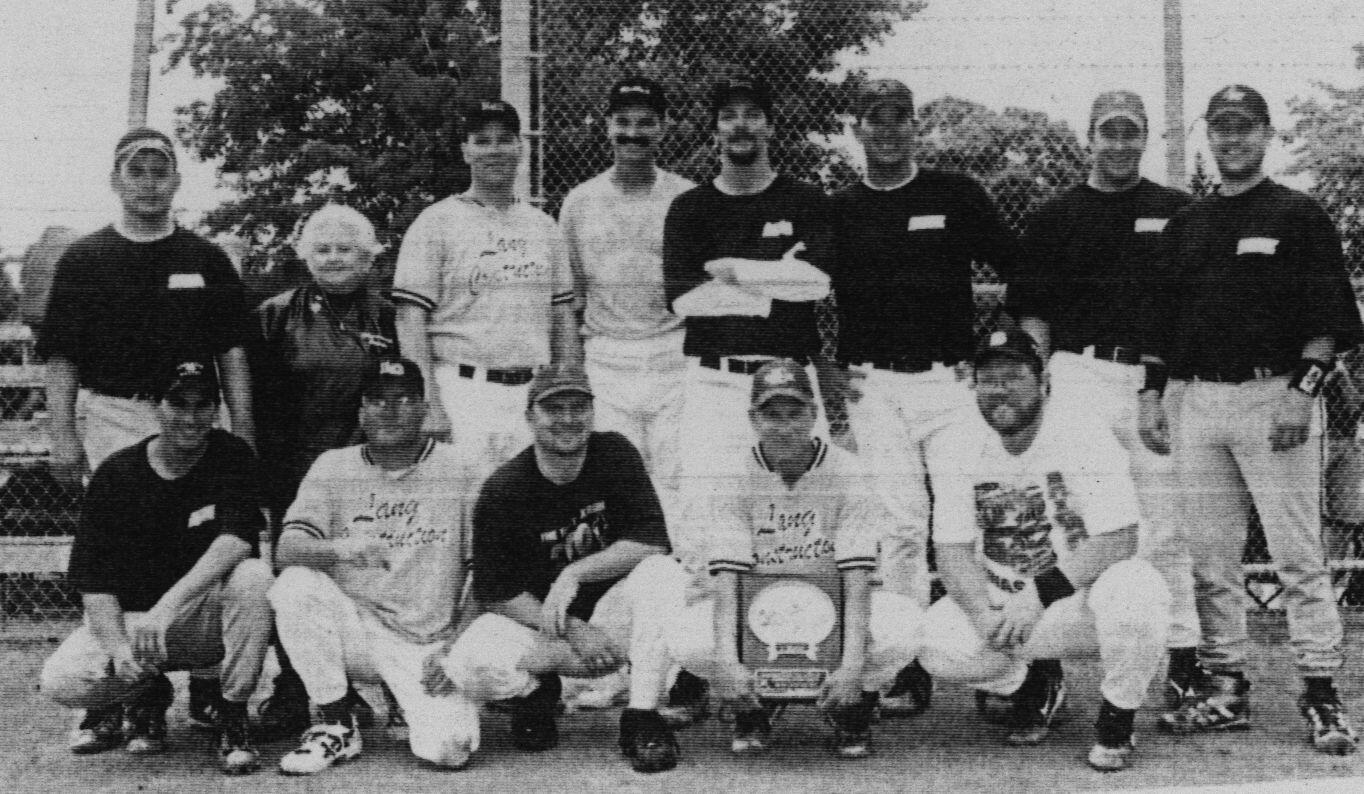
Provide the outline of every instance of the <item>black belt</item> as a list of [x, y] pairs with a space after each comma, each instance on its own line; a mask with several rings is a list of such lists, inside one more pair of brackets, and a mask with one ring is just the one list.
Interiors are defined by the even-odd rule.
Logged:
[[89, 387], [89, 390], [94, 393], [103, 396], [120, 399], [151, 401], [156, 401], [156, 395], [153, 391], [145, 389], [141, 390], [135, 390], [123, 388], [111, 388]]
[[[489, 382], [515, 386], [529, 383], [533, 377], [533, 370], [529, 368], [501, 369], [484, 368], [485, 380]], [[461, 364], [457, 366], [459, 376], [468, 379], [474, 379], [480, 368], [474, 366]]]
[[847, 364], [858, 365], [867, 365], [876, 369], [905, 374], [919, 373], [931, 370], [936, 365], [953, 366], [958, 362], [923, 358], [895, 357], [888, 358], [857, 360], [849, 360]]
[[1261, 380], [1279, 376], [1288, 372], [1289, 368], [1266, 367], [1246, 367], [1211, 370], [1175, 370], [1171, 375], [1174, 379], [1224, 383], [1241, 383], [1254, 380]]
[[[756, 372], [763, 366], [777, 357], [773, 357], [751, 360], [741, 359], [732, 357], [712, 356], [700, 356], [699, 361], [701, 366], [716, 370], [739, 374], [751, 375]], [[793, 357], [797, 362], [803, 365], [807, 363], [805, 357]]]
[[[1112, 345], [1093, 345], [1092, 357], [1096, 359], [1131, 365], [1139, 364], [1141, 360], [1140, 352], [1137, 348]], [[1069, 352], [1088, 357], [1091, 355], [1085, 349], [1092, 346], [1079, 346], [1063, 348]]]

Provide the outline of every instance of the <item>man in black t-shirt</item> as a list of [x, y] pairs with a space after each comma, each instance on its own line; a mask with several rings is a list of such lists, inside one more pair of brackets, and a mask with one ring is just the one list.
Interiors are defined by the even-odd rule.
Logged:
[[41, 690], [58, 703], [87, 711], [71, 738], [70, 749], [77, 754], [99, 753], [125, 743], [130, 754], [158, 752], [165, 744], [165, 712], [174, 694], [165, 672], [221, 664], [225, 683], [221, 702], [216, 705], [222, 771], [236, 775], [256, 770], [258, 763], [248, 730], [247, 702], [256, 687], [271, 633], [272, 614], [266, 595], [273, 580], [268, 565], [253, 555], [264, 523], [254, 455], [243, 441], [212, 426], [219, 413], [219, 385], [210, 360], [192, 360], [173, 364], [154, 382], [155, 410], [161, 433], [113, 454], [96, 470], [85, 498], [70, 561], [69, 580], [82, 595], [86, 621], [47, 661], [42, 672]]
[[[1163, 404], [1164, 372], [1158, 365], [1141, 392], [1139, 430], [1148, 448], [1170, 449], [1187, 500], [1186, 509], [1202, 630], [1199, 662], [1211, 674], [1198, 680], [1179, 708], [1162, 716], [1160, 725], [1176, 733], [1249, 728], [1248, 635], [1242, 558], [1252, 504], [1259, 516], [1281, 582], [1296, 665], [1306, 684], [1299, 704], [1317, 750], [1350, 754], [1358, 742], [1332, 678], [1343, 663], [1343, 628], [1322, 546], [1320, 490], [1321, 444], [1318, 395], [1336, 353], [1361, 341], [1360, 321], [1346, 275], [1339, 238], [1330, 217], [1308, 196], [1270, 181], [1260, 169], [1273, 134], [1267, 102], [1254, 88], [1231, 84], [1212, 96], [1206, 114], [1209, 142], [1222, 179], [1220, 192], [1195, 202], [1169, 222], [1159, 298], [1145, 318], [1143, 351], [1168, 368], [1171, 392]], [[1171, 405], [1168, 426], [1163, 405]]]
[[1169, 220], [1192, 200], [1186, 193], [1145, 180], [1139, 170], [1148, 135], [1148, 121], [1142, 98], [1128, 90], [1100, 93], [1091, 107], [1089, 137], [1093, 158], [1088, 180], [1050, 200], [1030, 220], [1024, 237], [1025, 261], [1008, 292], [1008, 307], [1046, 355], [1050, 351], [1051, 404], [1098, 414], [1127, 451], [1141, 507], [1140, 554], [1163, 574], [1172, 596], [1171, 626], [1167, 639], [1170, 656], [1166, 693], [1168, 705], [1176, 705], [1196, 677], [1199, 624], [1195, 607], [1192, 566], [1178, 506], [1179, 487], [1171, 457], [1147, 450], [1137, 435], [1137, 392], [1145, 381], [1141, 358], [1142, 323], [1156, 283], [1152, 275], [1159, 262], [1161, 234]]
[[685, 319], [684, 352], [687, 358], [681, 423], [681, 525], [672, 527], [679, 557], [690, 567], [703, 566], [706, 499], [712, 485], [742, 473], [738, 470], [716, 470], [716, 462], [741, 462], [748, 443], [747, 393], [752, 374], [766, 362], [783, 356], [811, 366], [822, 354], [821, 330], [816, 318], [817, 302], [828, 296], [832, 230], [827, 199], [819, 189], [778, 172], [770, 162], [768, 146], [776, 130], [773, 100], [764, 81], [741, 75], [718, 83], [712, 91], [712, 117], [720, 158], [719, 176], [678, 196], [671, 204], [664, 223], [663, 265], [665, 296], [672, 311]]
[[[596, 678], [630, 663], [630, 701], [621, 718], [620, 745], [637, 771], [652, 772], [673, 768], [677, 758], [676, 739], [656, 709], [668, 663], [664, 643], [667, 587], [684, 589], [684, 571], [670, 556], [664, 516], [640, 455], [620, 433], [592, 433], [592, 393], [581, 368], [550, 367], [539, 371], [531, 384], [527, 412], [535, 443], [496, 471], [483, 486], [474, 513], [474, 595], [487, 612], [459, 636], [445, 662], [445, 675], [468, 697], [477, 701], [515, 697], [511, 721], [512, 741], [520, 750], [541, 751], [557, 745], [556, 709], [561, 692], [559, 674]], [[624, 601], [624, 610], [598, 609], [610, 600]]]
[[[180, 184], [175, 152], [169, 136], [145, 127], [128, 131], [116, 144], [111, 184], [123, 208], [118, 221], [71, 244], [58, 262], [46, 315], [38, 334], [37, 352], [47, 360], [47, 393], [52, 419], [52, 463], [54, 475], [75, 486], [112, 453], [158, 431], [151, 389], [160, 369], [186, 359], [217, 359], [233, 433], [254, 444], [250, 387], [245, 349], [253, 333], [239, 278], [223, 250], [174, 223], [171, 204]], [[83, 435], [77, 437], [77, 397], [85, 422]]]

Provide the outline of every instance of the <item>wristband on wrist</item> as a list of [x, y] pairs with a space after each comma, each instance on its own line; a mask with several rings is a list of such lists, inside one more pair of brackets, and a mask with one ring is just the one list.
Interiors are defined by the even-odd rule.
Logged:
[[1059, 567], [1054, 567], [1049, 570], [1035, 577], [1034, 581], [1040, 601], [1045, 608], [1053, 603], [1074, 594], [1076, 591], [1073, 585]]
[[1145, 382], [1138, 392], [1154, 391], [1159, 395], [1163, 395], [1168, 381], [1168, 366], [1162, 363], [1147, 362], [1144, 364], [1145, 370]]
[[1312, 397], [1316, 397], [1320, 392], [1324, 384], [1325, 376], [1331, 369], [1330, 364], [1316, 359], [1304, 358], [1298, 362], [1294, 369], [1288, 385], [1289, 389], [1295, 390]]

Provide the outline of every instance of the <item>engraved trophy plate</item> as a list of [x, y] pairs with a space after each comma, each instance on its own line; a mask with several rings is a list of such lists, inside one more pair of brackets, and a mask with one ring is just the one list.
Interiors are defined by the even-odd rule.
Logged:
[[843, 597], [840, 576], [836, 573], [825, 575], [741, 575], [739, 608], [741, 660], [753, 670], [757, 697], [767, 699], [811, 699], [817, 696], [819, 688], [840, 662], [843, 636]]

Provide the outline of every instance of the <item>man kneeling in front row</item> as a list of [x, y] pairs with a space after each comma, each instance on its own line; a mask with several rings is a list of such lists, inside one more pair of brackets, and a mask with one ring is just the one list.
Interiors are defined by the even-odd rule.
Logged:
[[221, 766], [227, 775], [253, 772], [259, 764], [248, 729], [247, 702], [256, 687], [271, 634], [271, 610], [265, 595], [273, 580], [267, 564], [251, 556], [264, 524], [254, 456], [244, 441], [212, 426], [219, 413], [219, 387], [212, 360], [177, 362], [158, 375], [153, 409], [161, 432], [114, 454], [97, 468], [84, 499], [70, 563], [70, 581], [82, 595], [85, 625], [73, 633], [45, 663], [41, 676], [41, 691], [62, 705], [87, 709], [69, 744], [74, 754], [99, 753], [124, 744], [131, 754], [159, 753], [166, 743], [165, 713], [174, 696], [165, 672], [223, 665], [222, 701], [215, 705]]

